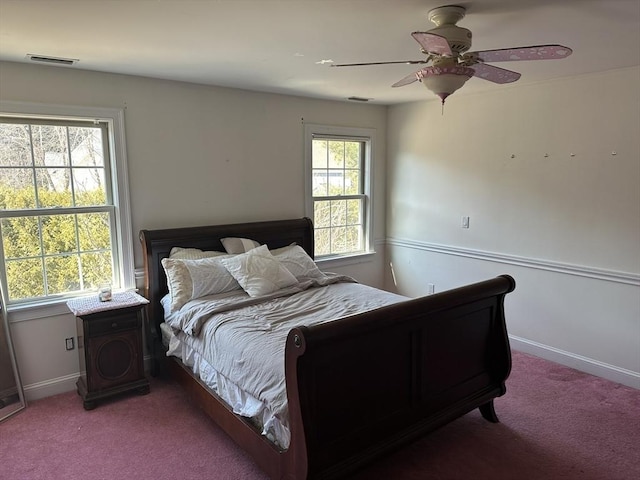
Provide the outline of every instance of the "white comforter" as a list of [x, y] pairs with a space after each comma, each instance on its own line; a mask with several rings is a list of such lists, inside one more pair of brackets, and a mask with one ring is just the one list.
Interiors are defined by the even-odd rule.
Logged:
[[326, 281], [316, 281], [302, 282], [290, 289], [282, 290], [266, 297], [251, 298], [242, 291], [207, 297], [189, 302], [168, 320], [180, 339], [188, 340], [216, 370], [249, 394], [264, 403], [283, 426], [288, 428], [288, 417], [284, 365], [284, 350], [288, 332], [295, 326], [311, 326], [406, 300], [401, 296], [352, 282], [349, 277], [329, 276]]

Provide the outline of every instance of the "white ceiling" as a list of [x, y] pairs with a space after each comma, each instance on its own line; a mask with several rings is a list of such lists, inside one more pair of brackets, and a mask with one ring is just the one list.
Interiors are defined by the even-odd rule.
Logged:
[[[379, 66], [335, 68], [316, 63], [326, 59], [342, 63], [423, 59], [419, 46], [409, 34], [413, 31], [425, 31], [435, 26], [426, 17], [430, 9], [450, 3], [466, 7], [468, 15], [458, 24], [473, 31], [473, 50], [479, 50], [556, 43], [571, 47], [574, 52], [568, 59], [496, 64], [522, 73], [520, 84], [640, 65], [640, 0], [462, 0], [458, 2], [451, 0], [0, 0], [0, 60], [30, 62], [25, 55], [31, 54], [80, 59], [74, 67], [58, 67], [120, 73], [294, 95], [342, 100], [352, 96], [371, 98], [373, 103], [388, 104], [436, 98], [419, 83], [393, 89], [390, 85], [421, 67], [403, 64]], [[473, 78], [456, 95], [508, 87]]]

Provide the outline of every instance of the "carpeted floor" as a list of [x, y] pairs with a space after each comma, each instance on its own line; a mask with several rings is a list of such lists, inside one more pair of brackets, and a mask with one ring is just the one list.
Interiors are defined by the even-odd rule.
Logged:
[[[502, 423], [492, 425], [474, 411], [431, 434], [385, 457], [353, 476], [353, 480], [374, 480], [541, 479], [630, 480], [640, 478], [640, 391], [598, 378], [514, 351], [512, 373], [507, 383], [507, 395], [496, 400], [496, 411]], [[75, 391], [33, 402], [26, 410], [0, 424], [0, 478], [9, 480], [104, 479], [179, 479], [262, 480], [267, 478], [244, 453], [201, 412], [190, 405], [181, 389], [168, 380], [152, 379], [151, 394], [144, 396], [129, 394], [100, 403], [95, 410], [86, 412]]]

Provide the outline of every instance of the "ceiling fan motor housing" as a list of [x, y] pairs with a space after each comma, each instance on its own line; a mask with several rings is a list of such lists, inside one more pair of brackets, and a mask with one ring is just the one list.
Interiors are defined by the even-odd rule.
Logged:
[[472, 44], [472, 34], [470, 30], [456, 25], [457, 22], [464, 18], [466, 11], [465, 7], [454, 5], [448, 5], [432, 9], [428, 13], [428, 19], [437, 26], [436, 28], [429, 30], [429, 32], [446, 38], [453, 53], [459, 55], [469, 50]]
[[459, 55], [469, 50], [472, 44], [472, 33], [468, 29], [451, 24], [444, 24], [428, 31], [430, 33], [438, 35], [446, 38], [453, 53]]

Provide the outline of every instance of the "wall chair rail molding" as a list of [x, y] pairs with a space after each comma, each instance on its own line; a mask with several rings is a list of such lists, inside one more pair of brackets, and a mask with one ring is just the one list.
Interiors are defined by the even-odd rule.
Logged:
[[518, 266], [578, 276], [636, 286], [640, 286], [640, 274], [602, 269], [579, 265], [568, 264], [539, 259], [458, 247], [396, 238], [387, 238], [387, 245], [412, 249], [455, 256], [464, 257]]

